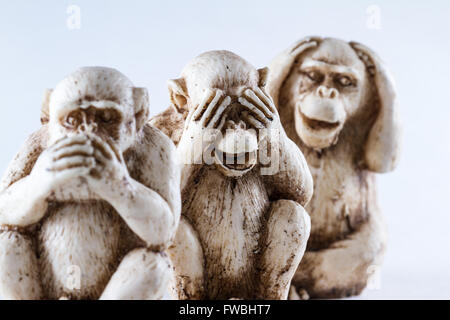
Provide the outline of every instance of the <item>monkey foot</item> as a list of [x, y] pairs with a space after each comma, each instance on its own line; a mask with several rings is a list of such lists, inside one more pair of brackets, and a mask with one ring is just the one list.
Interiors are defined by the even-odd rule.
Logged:
[[301, 288], [297, 290], [295, 286], [293, 285], [291, 285], [288, 298], [290, 300], [309, 300], [310, 298], [309, 294], [308, 293], [305, 289]]

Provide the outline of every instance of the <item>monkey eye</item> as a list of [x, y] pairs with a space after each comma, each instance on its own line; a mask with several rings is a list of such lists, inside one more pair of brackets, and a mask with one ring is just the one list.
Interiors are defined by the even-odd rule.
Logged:
[[353, 84], [352, 80], [347, 76], [341, 76], [337, 79], [339, 83], [339, 84], [343, 86], [349, 86]]
[[321, 73], [317, 71], [309, 71], [307, 72], [306, 73], [307, 77], [311, 80], [315, 82], [318, 82], [322, 80], [322, 78], [323, 78]]
[[79, 119], [76, 115], [72, 113], [73, 114], [69, 114], [66, 119], [65, 122], [68, 127], [74, 128], [78, 127], [78, 126], [80, 123]]
[[112, 111], [110, 110], [103, 110], [100, 114], [100, 120], [105, 123], [109, 123], [113, 121], [114, 116]]

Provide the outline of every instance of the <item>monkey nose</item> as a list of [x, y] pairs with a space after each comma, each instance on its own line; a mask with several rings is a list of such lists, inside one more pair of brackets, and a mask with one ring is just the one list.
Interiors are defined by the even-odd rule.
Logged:
[[98, 127], [96, 123], [89, 123], [85, 122], [81, 124], [79, 128], [80, 132], [85, 133], [96, 133]]
[[325, 86], [322, 85], [318, 87], [316, 92], [319, 97], [324, 98], [337, 98], [339, 94], [339, 92], [334, 88], [329, 88]]
[[225, 129], [236, 129], [236, 123], [232, 120], [227, 120], [225, 125]]

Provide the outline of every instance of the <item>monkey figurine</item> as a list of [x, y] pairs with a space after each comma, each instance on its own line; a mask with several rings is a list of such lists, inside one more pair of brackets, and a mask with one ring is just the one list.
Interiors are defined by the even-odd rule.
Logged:
[[152, 124], [161, 129], [176, 143], [181, 166], [182, 217], [175, 239], [168, 252], [174, 265], [176, 279], [174, 287], [175, 295], [181, 299], [287, 299], [291, 280], [305, 250], [310, 228], [309, 216], [303, 208], [312, 196], [312, 178], [304, 158], [298, 147], [286, 136], [271, 98], [264, 91], [267, 69], [258, 70], [242, 58], [228, 51], [210, 51], [202, 54], [190, 62], [184, 69], [179, 79], [169, 81], [171, 107], [151, 120]]
[[176, 148], [169, 138], [148, 123], [148, 95], [146, 89], [134, 87], [130, 80], [116, 70], [102, 67], [84, 67], [69, 75], [52, 90], [48, 91], [44, 99], [41, 119], [43, 124], [41, 129], [31, 135], [12, 162], [0, 185], [0, 296], [6, 299], [159, 299], [163, 297], [172, 274], [170, 261], [165, 252], [176, 231], [181, 210], [179, 168], [175, 157]]
[[273, 98], [286, 133], [300, 148], [305, 156], [314, 179], [314, 196], [306, 208], [311, 216], [311, 234], [305, 254], [292, 282], [300, 292], [314, 298], [335, 298], [357, 295], [364, 289], [369, 278], [381, 265], [386, 243], [386, 234], [383, 220], [378, 209], [376, 197], [375, 173], [384, 173], [394, 169], [398, 161], [400, 129], [394, 86], [388, 70], [375, 53], [361, 44], [330, 38], [311, 37], [301, 40], [275, 58], [271, 65], [268, 81], [268, 92]]

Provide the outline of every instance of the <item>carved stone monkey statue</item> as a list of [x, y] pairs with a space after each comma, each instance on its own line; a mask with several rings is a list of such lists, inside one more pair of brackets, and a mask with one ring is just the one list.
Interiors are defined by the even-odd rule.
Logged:
[[[174, 242], [169, 251], [176, 273], [175, 294], [182, 299], [219, 299], [240, 298], [287, 299], [290, 282], [304, 252], [310, 229], [309, 217], [303, 207], [307, 204], [312, 194], [312, 179], [304, 158], [298, 147], [286, 136], [271, 98], [264, 91], [267, 69], [257, 70], [245, 60], [228, 51], [214, 51], [204, 53], [191, 61], [184, 69], [180, 79], [168, 81], [172, 106], [151, 121], [176, 142], [182, 169], [182, 219]], [[264, 150], [269, 150], [266, 158]]]
[[180, 209], [179, 169], [175, 158], [176, 150], [172, 142], [160, 131], [148, 124], [148, 95], [145, 89], [135, 87], [124, 75], [113, 69], [98, 67], [86, 67], [75, 71], [47, 93], [43, 104], [41, 129], [32, 134], [10, 165], [1, 183], [0, 196], [0, 297], [11, 299], [160, 299], [164, 294], [172, 272], [170, 262], [164, 252], [174, 235], [179, 221]]
[[380, 267], [386, 242], [385, 228], [376, 201], [375, 173], [381, 173], [393, 170], [398, 162], [400, 129], [395, 92], [392, 79], [386, 67], [376, 54], [361, 44], [330, 38], [311, 37], [299, 41], [279, 55], [271, 64], [268, 85], [268, 89], [278, 109], [282, 123], [289, 138], [297, 144], [305, 155], [314, 179], [314, 196], [306, 208], [311, 216], [312, 229], [306, 252], [293, 280], [295, 286], [312, 297], [323, 298], [333, 298], [359, 294], [366, 285], [369, 277]]

